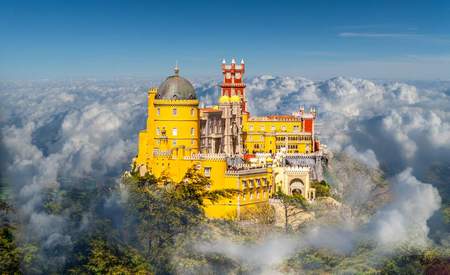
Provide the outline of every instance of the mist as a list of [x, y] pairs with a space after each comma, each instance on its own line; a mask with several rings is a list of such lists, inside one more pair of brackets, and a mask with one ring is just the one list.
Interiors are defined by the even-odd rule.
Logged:
[[[442, 199], [437, 188], [442, 185], [439, 169], [429, 170], [436, 166], [450, 163], [450, 88], [446, 83], [417, 87], [410, 84], [338, 77], [329, 80], [316, 82], [299, 77], [258, 76], [247, 80], [247, 95], [251, 115], [296, 112], [300, 106], [317, 107], [321, 141], [326, 144], [334, 156], [330, 162], [330, 176], [328, 180], [346, 207], [336, 212], [325, 214], [293, 235], [271, 234], [251, 244], [220, 237], [213, 242], [195, 242], [191, 245], [200, 253], [219, 253], [262, 272], [279, 272], [278, 266], [300, 251], [311, 249], [327, 249], [346, 255], [355, 250], [362, 241], [370, 241], [381, 255], [403, 244], [421, 247], [443, 242], [448, 236], [447, 232], [431, 240], [430, 233], [437, 229], [427, 223], [441, 207]], [[131, 159], [135, 156], [138, 131], [145, 127], [146, 111], [146, 89], [159, 83], [126, 80], [106, 82], [96, 81], [78, 81], [4, 82], [0, 83], [1, 128], [3, 177], [8, 187], [10, 200], [17, 209], [16, 217], [29, 241], [38, 242], [41, 255], [49, 260], [56, 270], [62, 266], [73, 250], [74, 241], [88, 231], [93, 212], [111, 218], [116, 226], [120, 226], [121, 205], [120, 196], [114, 189], [121, 174], [130, 168]], [[74, 225], [69, 222], [74, 210], [69, 206], [51, 215], [45, 209], [49, 199], [58, 200], [66, 193], [75, 190], [89, 191], [97, 184], [102, 184], [107, 192], [94, 201], [88, 201], [79, 215], [82, 222]], [[195, 84], [199, 96], [208, 104], [213, 104], [217, 96], [217, 83], [213, 81], [199, 82]], [[324, 221], [331, 218], [337, 222], [330, 226]], [[430, 176], [430, 171], [438, 171], [436, 175]]]

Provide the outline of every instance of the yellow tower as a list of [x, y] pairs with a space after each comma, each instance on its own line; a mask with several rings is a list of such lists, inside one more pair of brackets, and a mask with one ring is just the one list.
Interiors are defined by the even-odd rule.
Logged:
[[179, 75], [179, 70], [177, 65], [174, 75], [170, 76], [162, 83], [158, 89], [153, 88], [148, 91], [148, 114], [146, 130], [141, 131], [139, 135], [138, 155], [136, 160], [136, 164], [151, 170], [152, 173], [158, 176], [165, 170], [167, 170], [169, 163], [169, 159], [182, 158], [199, 152], [199, 102], [196, 97], [195, 89], [189, 81]]

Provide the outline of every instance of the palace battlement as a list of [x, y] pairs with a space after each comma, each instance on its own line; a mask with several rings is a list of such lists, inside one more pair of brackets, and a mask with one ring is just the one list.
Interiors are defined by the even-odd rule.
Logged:
[[249, 167], [245, 167], [230, 169], [226, 170], [225, 175], [243, 175], [256, 174], [267, 173], [267, 168], [261, 167], [255, 167], [247, 166]]
[[285, 172], [289, 175], [291, 175], [301, 173], [309, 173], [311, 169], [309, 168], [311, 167], [296, 166], [292, 166], [290, 167], [285, 167]]
[[189, 156], [185, 156], [184, 159], [187, 160], [213, 160], [222, 161], [226, 160], [226, 155], [222, 153], [200, 153], [198, 154], [193, 154]]
[[285, 157], [294, 158], [307, 158], [305, 159], [311, 158], [309, 159], [316, 158], [322, 158], [323, 156], [323, 151], [316, 151], [318, 152], [308, 153], [285, 153], [284, 155]]
[[300, 121], [302, 120], [298, 117], [287, 115], [274, 115], [270, 116], [255, 117], [251, 117], [250, 116], [249, 121], [288, 121]]

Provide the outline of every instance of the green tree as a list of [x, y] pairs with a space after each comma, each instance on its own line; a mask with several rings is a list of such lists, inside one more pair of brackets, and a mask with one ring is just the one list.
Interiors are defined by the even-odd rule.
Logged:
[[15, 229], [13, 225], [12, 225], [8, 216], [10, 211], [12, 211], [11, 207], [6, 203], [0, 200], [0, 216], [1, 220], [0, 231], [0, 274], [20, 274], [20, 265], [21, 251], [17, 246], [15, 240], [14, 233]]
[[102, 239], [93, 239], [90, 243], [90, 252], [88, 257], [88, 261], [84, 266], [89, 273], [100, 274], [152, 274], [151, 267], [138, 251], [129, 247], [124, 247], [116, 243], [115, 244], [111, 244]]
[[312, 182], [311, 185], [312, 188], [315, 188], [316, 192], [316, 197], [329, 197], [331, 194], [331, 188], [329, 184], [324, 180], [320, 181], [321, 182], [316, 181]]
[[210, 190], [211, 181], [199, 173], [197, 169], [191, 168], [186, 173], [183, 179], [177, 183], [165, 177], [157, 178], [149, 174], [142, 177], [136, 172], [132, 172], [129, 176], [125, 177], [123, 182], [128, 191], [128, 232], [136, 232], [136, 236], [131, 236], [146, 252], [146, 256], [155, 268], [156, 273], [171, 273], [170, 253], [174, 248], [175, 240], [180, 234], [184, 234], [204, 221], [205, 217], [203, 208], [207, 200], [214, 203], [223, 198], [232, 196], [236, 191], [231, 189], [223, 190]]
[[275, 198], [279, 200], [283, 208], [284, 215], [285, 221], [285, 228], [286, 234], [289, 230], [289, 221], [290, 217], [294, 216], [303, 211], [307, 209], [308, 205], [307, 201], [306, 200], [303, 196], [299, 194], [293, 195], [288, 195], [284, 193], [280, 190], [278, 190], [274, 197]]

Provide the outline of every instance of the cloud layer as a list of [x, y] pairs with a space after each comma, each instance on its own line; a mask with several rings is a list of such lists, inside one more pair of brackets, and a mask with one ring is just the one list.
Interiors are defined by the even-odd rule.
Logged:
[[[319, 130], [323, 141], [334, 151], [343, 152], [372, 169], [381, 169], [389, 176], [393, 177], [394, 200], [369, 220], [379, 244], [388, 245], [401, 240], [395, 239], [395, 232], [410, 232], [405, 237], [416, 236], [421, 244], [427, 242], [428, 228], [426, 222], [439, 206], [440, 200], [436, 190], [429, 184], [422, 183], [422, 177], [432, 162], [450, 162], [450, 86], [445, 83], [418, 86], [402, 83], [379, 83], [367, 80], [340, 77], [324, 81], [316, 82], [299, 77], [284, 77], [260, 76], [247, 80], [247, 94], [250, 110], [253, 115], [262, 115], [270, 113], [289, 113], [298, 110], [300, 105], [315, 106], [319, 109]], [[36, 238], [49, 250], [58, 246], [70, 247], [73, 237], [67, 229], [65, 214], [51, 215], [43, 211], [44, 195], [48, 190], [61, 190], [67, 182], [63, 179], [92, 177], [100, 181], [116, 177], [128, 168], [131, 159], [136, 153], [137, 132], [145, 127], [146, 105], [146, 88], [150, 86], [148, 82], [123, 80], [108, 82], [90, 81], [62, 82], [0, 83], [1, 133], [6, 152], [2, 160], [6, 165], [6, 174], [27, 229]], [[213, 104], [218, 94], [217, 82], [212, 81], [195, 83], [199, 96], [208, 104]], [[358, 190], [365, 190], [364, 175], [353, 174], [348, 179], [364, 184]], [[348, 231], [333, 231], [333, 234], [344, 234]], [[85, 216], [85, 224], [89, 222], [89, 215]], [[347, 196], [350, 203], [353, 196]]]

